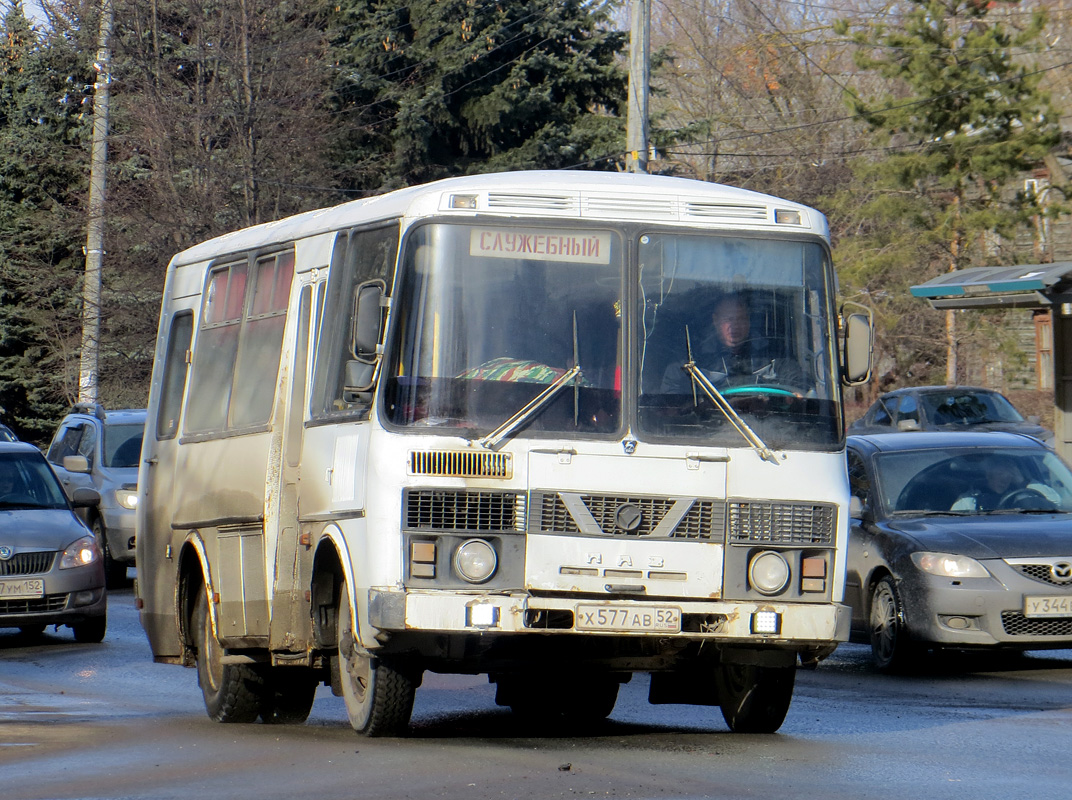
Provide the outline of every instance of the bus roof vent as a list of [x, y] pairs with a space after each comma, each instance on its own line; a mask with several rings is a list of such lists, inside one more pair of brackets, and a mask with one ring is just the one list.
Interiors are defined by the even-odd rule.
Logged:
[[512, 477], [512, 459], [510, 453], [466, 451], [414, 451], [410, 453], [409, 475], [436, 476], [434, 477], [493, 478], [508, 479]]
[[489, 192], [487, 201], [489, 209], [504, 211], [512, 210], [521, 212], [528, 211], [556, 212], [563, 214], [577, 214], [576, 198], [569, 195], [504, 193], [500, 192]]
[[722, 219], [767, 221], [768, 217], [768, 211], [765, 205], [743, 205], [711, 202], [691, 201], [686, 203], [684, 218], [703, 219]]
[[616, 195], [588, 195], [583, 209], [586, 215], [605, 217], [610, 216], [631, 219], [677, 219], [676, 202], [672, 199], [641, 195], [632, 196]]

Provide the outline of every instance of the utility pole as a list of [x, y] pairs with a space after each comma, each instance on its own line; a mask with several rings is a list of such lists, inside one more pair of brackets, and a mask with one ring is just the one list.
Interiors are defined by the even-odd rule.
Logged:
[[627, 150], [626, 165], [629, 172], [647, 173], [649, 145], [648, 99], [650, 80], [650, 22], [651, 0], [631, 0], [631, 32], [628, 115], [627, 120]]
[[97, 74], [94, 91], [90, 186], [89, 191], [85, 274], [83, 292], [82, 333], [78, 402], [96, 403], [98, 399], [101, 316], [101, 274], [103, 255], [103, 245], [108, 123], [110, 91], [110, 41], [114, 20], [113, 0], [102, 0], [97, 59], [93, 66]]

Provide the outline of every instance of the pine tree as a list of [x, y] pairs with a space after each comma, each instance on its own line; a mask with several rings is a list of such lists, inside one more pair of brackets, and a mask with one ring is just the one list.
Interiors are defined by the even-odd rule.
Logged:
[[340, 73], [334, 90], [341, 123], [346, 125], [338, 156], [344, 189], [370, 191], [430, 180], [453, 174], [511, 169], [576, 167], [594, 160], [606, 168], [606, 155], [622, 152], [623, 121], [615, 116], [625, 97], [626, 77], [617, 58], [625, 44], [625, 34], [609, 29], [609, 5], [581, 0], [537, 0], [531, 3], [504, 3], [485, 0], [419, 0], [405, 4], [363, 0], [343, 0], [334, 22], [336, 59]]
[[[993, 4], [976, 0], [909, 0], [895, 26], [876, 24], [855, 34], [857, 64], [886, 78], [890, 89], [887, 95], [868, 99], [853, 94], [848, 103], [882, 138], [887, 149], [881, 161], [862, 165], [871, 198], [861, 206], [861, 220], [871, 215], [879, 244], [888, 230], [900, 228], [910, 241], [889, 237], [880, 251], [855, 242], [860, 253], [877, 252], [878, 257], [869, 261], [866, 256], [854, 265], [864, 284], [870, 270], [889, 270], [890, 249], [914, 244], [894, 282], [898, 286], [921, 282], [945, 270], [1012, 260], [1016, 255], [1002, 251], [1002, 241], [1036, 212], [1032, 198], [1009, 188], [1013, 179], [1040, 162], [1058, 140], [1057, 116], [1039, 87], [1040, 76], [1023, 58], [1036, 47], [1045, 19], [1038, 13], [1019, 31], [1004, 22]], [[955, 336], [952, 313], [946, 316], [947, 383], [957, 380]], [[840, 22], [837, 32], [846, 33], [849, 25]]]

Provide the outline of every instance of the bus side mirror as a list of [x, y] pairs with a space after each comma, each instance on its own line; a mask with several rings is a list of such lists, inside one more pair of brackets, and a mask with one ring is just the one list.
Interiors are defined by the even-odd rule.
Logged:
[[866, 382], [870, 377], [872, 365], [873, 335], [873, 327], [871, 322], [870, 313], [852, 313], [847, 315], [843, 314], [845, 333], [842, 356], [842, 381], [849, 386]]
[[354, 356], [361, 361], [373, 364], [379, 355], [380, 343], [382, 335], [385, 285], [379, 281], [373, 281], [356, 286], [354, 293], [355, 299], [352, 338], [352, 348]]

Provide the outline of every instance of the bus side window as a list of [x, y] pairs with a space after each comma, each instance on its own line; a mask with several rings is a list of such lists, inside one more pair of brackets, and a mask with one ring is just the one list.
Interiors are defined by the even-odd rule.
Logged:
[[190, 349], [192, 333], [192, 314], [184, 311], [172, 320], [163, 369], [163, 380], [160, 405], [157, 412], [156, 435], [158, 440], [174, 438], [178, 434], [179, 415], [189, 367], [187, 355]]

